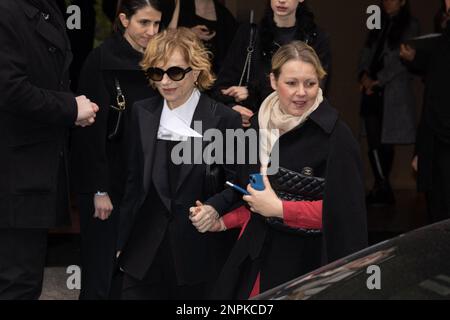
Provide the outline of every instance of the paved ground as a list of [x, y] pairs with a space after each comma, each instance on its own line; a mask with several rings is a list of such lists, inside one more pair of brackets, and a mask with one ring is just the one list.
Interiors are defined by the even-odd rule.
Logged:
[[41, 295], [40, 300], [78, 300], [79, 290], [69, 290], [67, 287], [67, 280], [70, 275], [66, 273], [66, 267], [47, 267], [45, 271], [44, 278], [43, 290]]

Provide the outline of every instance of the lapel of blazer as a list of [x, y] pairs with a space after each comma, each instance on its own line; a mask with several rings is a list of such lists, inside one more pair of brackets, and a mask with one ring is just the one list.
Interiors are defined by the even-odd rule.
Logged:
[[[206, 94], [202, 94], [199, 102], [194, 113], [193, 118], [190, 127], [194, 129], [194, 122], [201, 122], [202, 126], [202, 131], [198, 133], [203, 134], [205, 131], [212, 128], [216, 128], [220, 118], [213, 114], [212, 105], [214, 103]], [[187, 164], [183, 164], [180, 170], [179, 180], [177, 185], [176, 192], [178, 193], [184, 182], [190, 173], [193, 169], [195, 165], [191, 163]], [[203, 151], [205, 147], [210, 141], [205, 141], [201, 138], [194, 138], [189, 140], [197, 139], [201, 139], [202, 150], [195, 150], [194, 143], [191, 143], [192, 148], [192, 152], [197, 160], [202, 162], [195, 162], [198, 163], [204, 163], [203, 158]]]
[[154, 155], [160, 118], [162, 110], [163, 104], [163, 99], [152, 99], [149, 105], [145, 106], [142, 111], [139, 118], [140, 135], [141, 139], [142, 147], [144, 158], [144, 163], [143, 182], [145, 194], [149, 193], [148, 192], [151, 179], [152, 170], [154, 159]]

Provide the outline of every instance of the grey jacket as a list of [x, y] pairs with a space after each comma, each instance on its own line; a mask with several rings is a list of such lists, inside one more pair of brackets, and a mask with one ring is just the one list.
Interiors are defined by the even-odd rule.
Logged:
[[[416, 107], [412, 82], [413, 78], [399, 56], [399, 49], [392, 50], [388, 47], [386, 42], [383, 54], [384, 58], [384, 68], [376, 75], [380, 86], [384, 88], [384, 106], [381, 143], [396, 144], [411, 144], [415, 142], [416, 132]], [[370, 47], [364, 47], [362, 51], [358, 70], [358, 74], [369, 70], [373, 58], [376, 52], [377, 41]], [[412, 18], [410, 25], [406, 31], [403, 40], [418, 36], [420, 27], [417, 19]]]

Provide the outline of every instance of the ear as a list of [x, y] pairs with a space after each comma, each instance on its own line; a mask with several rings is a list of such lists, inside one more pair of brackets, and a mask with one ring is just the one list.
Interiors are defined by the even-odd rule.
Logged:
[[120, 21], [122, 25], [125, 29], [128, 28], [130, 22], [126, 15], [124, 13], [120, 13], [119, 16], [118, 15]]
[[201, 72], [202, 71], [193, 71], [193, 74], [195, 81], [198, 81], [199, 76]]
[[272, 73], [270, 73], [270, 80], [272, 89], [276, 91], [277, 89], [277, 81], [274, 74]]
[[303, 3], [305, 0], [299, 0], [299, 4]]

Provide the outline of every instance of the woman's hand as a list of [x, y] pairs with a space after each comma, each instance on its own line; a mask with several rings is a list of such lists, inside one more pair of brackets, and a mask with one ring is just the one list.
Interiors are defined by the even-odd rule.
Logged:
[[271, 186], [269, 181], [267, 175], [264, 175], [263, 178], [265, 189], [262, 191], [258, 191], [252, 188], [250, 184], [247, 187], [247, 191], [251, 194], [249, 195], [243, 196], [243, 200], [247, 202], [250, 207], [251, 211], [259, 214], [265, 217], [272, 217], [283, 218], [283, 206], [282, 202], [275, 193]]
[[109, 196], [107, 194], [105, 195], [94, 195], [94, 207], [95, 209], [94, 218], [98, 218], [103, 221], [108, 219], [113, 209], [113, 206]]
[[242, 121], [242, 126], [246, 128], [250, 127], [250, 119], [253, 115], [253, 111], [243, 106], [239, 105], [235, 105], [232, 109], [239, 113], [241, 115]]
[[219, 220], [219, 215], [217, 211], [213, 207], [209, 205], [203, 205], [200, 201], [196, 201], [196, 207], [191, 207], [189, 211], [190, 211], [189, 218], [193, 224], [199, 232], [204, 233], [208, 231], [213, 227], [217, 227], [216, 220]]
[[370, 78], [367, 73], [364, 73], [364, 74], [361, 79], [361, 90], [365, 90], [364, 91], [367, 95], [371, 95], [375, 92], [373, 90], [374, 86], [378, 85], [380, 81], [376, 81]]
[[221, 93], [224, 95], [230, 96], [234, 98], [237, 103], [241, 102], [245, 100], [249, 97], [249, 93], [247, 87], [243, 86], [233, 86], [226, 89], [221, 90]]
[[211, 32], [205, 25], [198, 25], [196, 26], [191, 28], [191, 32], [192, 30], [198, 37], [200, 39], [203, 41], [209, 41], [216, 36], [216, 32], [214, 31]]
[[400, 57], [405, 60], [411, 62], [415, 59], [416, 55], [416, 50], [408, 45], [402, 44], [401, 43], [400, 50]]
[[224, 223], [222, 218], [215, 219], [211, 227], [206, 231], [211, 232], [221, 232], [227, 230], [227, 229]]

